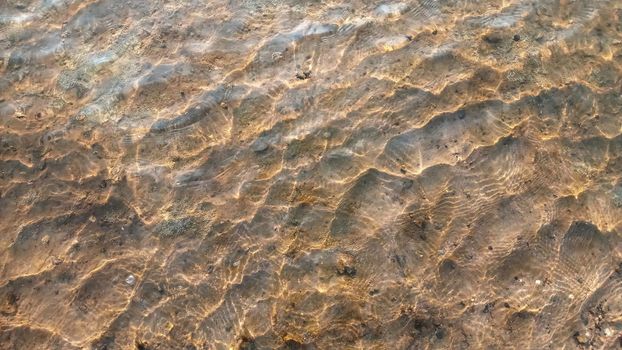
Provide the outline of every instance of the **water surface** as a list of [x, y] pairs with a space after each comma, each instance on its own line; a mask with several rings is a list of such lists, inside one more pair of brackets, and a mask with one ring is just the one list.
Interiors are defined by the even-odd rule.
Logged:
[[622, 347], [622, 0], [414, 0], [405, 2], [264, 0], [167, 1], [163, 0], [6, 0], [0, 3], [0, 349], [612, 349]]

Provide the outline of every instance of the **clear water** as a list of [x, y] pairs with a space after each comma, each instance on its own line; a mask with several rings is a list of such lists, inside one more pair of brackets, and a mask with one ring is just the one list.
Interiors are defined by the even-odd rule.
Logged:
[[612, 349], [622, 347], [622, 0], [418, 0], [399, 2], [361, 1], [285, 1], [3, 0], [0, 5], [0, 349]]

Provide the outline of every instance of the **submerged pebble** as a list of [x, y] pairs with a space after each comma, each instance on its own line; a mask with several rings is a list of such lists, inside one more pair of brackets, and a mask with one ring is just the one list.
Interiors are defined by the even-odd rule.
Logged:
[[264, 151], [268, 149], [269, 145], [265, 140], [261, 139], [258, 139], [251, 144], [251, 149], [255, 152], [259, 153]]
[[127, 276], [125, 280], [126, 284], [133, 286], [135, 284], [136, 280], [135, 276], [130, 274], [130, 275]]

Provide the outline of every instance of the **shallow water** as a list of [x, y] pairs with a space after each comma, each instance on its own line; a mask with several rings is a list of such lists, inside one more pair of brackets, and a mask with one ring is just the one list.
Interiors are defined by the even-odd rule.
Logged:
[[417, 0], [401, 2], [357, 1], [328, 2], [283, 0], [145, 1], [3, 0], [0, 5], [0, 349], [611, 349], [622, 346], [622, 0]]

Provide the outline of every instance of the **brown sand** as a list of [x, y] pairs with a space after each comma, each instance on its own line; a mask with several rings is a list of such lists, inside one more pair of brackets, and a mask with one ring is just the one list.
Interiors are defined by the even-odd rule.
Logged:
[[0, 349], [615, 349], [622, 345], [622, 0], [415, 0], [399, 3], [368, 1], [231, 0], [197, 1], [131, 0], [0, 0]]

